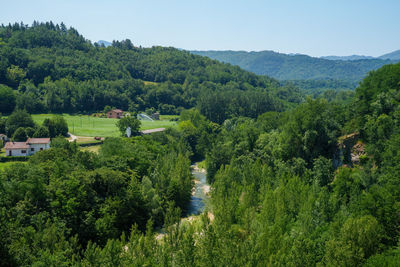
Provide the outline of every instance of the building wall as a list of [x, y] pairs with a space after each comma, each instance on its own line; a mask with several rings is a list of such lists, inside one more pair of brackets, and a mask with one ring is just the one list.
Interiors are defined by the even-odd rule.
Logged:
[[[39, 151], [48, 149], [50, 148], [50, 144], [30, 144], [30, 148], [28, 152], [29, 155], [32, 155]], [[34, 150], [32, 151], [31, 149], [33, 148]]]
[[[12, 151], [11, 149], [12, 155], [10, 156], [28, 156], [29, 149], [12, 149]], [[6, 149], [6, 156], [9, 156], [10, 152], [9, 152], [10, 150]], [[22, 151], [26, 150], [24, 151], [26, 151], [26, 153], [22, 153]]]
[[107, 113], [107, 117], [110, 118], [120, 118], [122, 117], [122, 113], [111, 111]]
[[[29, 156], [34, 154], [39, 151], [44, 150], [46, 150], [50, 148], [50, 143], [46, 144], [31, 144], [29, 145], [30, 147], [26, 149], [11, 149], [12, 154], [11, 156]], [[6, 156], [9, 156], [10, 150], [10, 149], [6, 149]], [[22, 153], [22, 151], [25, 151], [25, 153]], [[32, 150], [33, 147], [33, 152]]]

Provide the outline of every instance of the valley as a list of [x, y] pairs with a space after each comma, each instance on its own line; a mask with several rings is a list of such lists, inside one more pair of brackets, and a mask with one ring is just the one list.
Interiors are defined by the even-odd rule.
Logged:
[[[97, 136], [102, 137], [117, 137], [121, 135], [116, 125], [118, 119], [106, 118], [102, 118], [85, 115], [73, 115], [63, 114], [64, 119], [65, 119], [69, 126], [70, 133], [79, 136], [84, 136], [93, 137]], [[179, 117], [174, 115], [165, 117], [161, 116], [160, 120], [154, 121], [141, 121], [141, 130], [146, 130], [158, 128], [163, 128], [176, 127], [176, 122], [170, 120]], [[33, 114], [32, 117], [35, 123], [42, 124], [46, 118], [51, 118], [54, 114]]]
[[[0, 266], [397, 266], [400, 259], [400, 63], [390, 59], [396, 52], [382, 59], [336, 60], [309, 57], [304, 55], [286, 55], [268, 51], [259, 52], [211, 51], [193, 53], [177, 48], [160, 46], [144, 47], [129, 40], [93, 43], [73, 28], [60, 23], [34, 21], [31, 26], [19, 23], [0, 26], [0, 154]], [[45, 141], [46, 147], [40, 150], [30, 146], [34, 142]], [[19, 149], [21, 154], [5, 154], [5, 149]]]
[[298, 54], [284, 54], [271, 51], [250, 52], [242, 51], [191, 51], [191, 53], [204, 56], [237, 66], [260, 75], [266, 75], [284, 82], [293, 82], [301, 88], [306, 90], [315, 89], [314, 83], [319, 83], [318, 89], [331, 89], [336, 90], [341, 89], [354, 90], [358, 84], [369, 72], [377, 69], [384, 65], [392, 63], [398, 62], [400, 59], [397, 55], [399, 51], [376, 58], [370, 57], [333, 57], [323, 57], [319, 58]]

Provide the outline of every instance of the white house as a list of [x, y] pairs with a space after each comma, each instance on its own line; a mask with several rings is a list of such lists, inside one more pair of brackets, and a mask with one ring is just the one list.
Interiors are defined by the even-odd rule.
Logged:
[[39, 151], [49, 149], [50, 147], [50, 138], [27, 138], [29, 139], [25, 142], [7, 142], [5, 146], [6, 154], [6, 156], [29, 156], [34, 154]]
[[30, 146], [29, 153], [27, 154], [32, 155], [38, 151], [46, 150], [50, 148], [50, 138], [27, 138], [29, 139], [25, 142]]
[[7, 142], [5, 145], [6, 156], [26, 156], [28, 155], [29, 145], [25, 142]]

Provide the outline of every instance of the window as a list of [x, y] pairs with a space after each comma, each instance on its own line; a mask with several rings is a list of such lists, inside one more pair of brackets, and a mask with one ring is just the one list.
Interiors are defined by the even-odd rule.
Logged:
[[26, 150], [21, 150], [21, 153], [26, 153]]
[[34, 148], [31, 148], [31, 151], [34, 151]]
[[41, 152], [43, 149], [44, 148], [40, 148]]

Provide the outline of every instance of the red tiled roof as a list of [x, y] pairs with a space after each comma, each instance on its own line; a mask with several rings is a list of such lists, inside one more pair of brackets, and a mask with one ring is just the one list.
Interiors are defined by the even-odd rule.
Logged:
[[7, 142], [5, 145], [5, 149], [7, 150], [18, 149], [29, 149], [29, 145], [25, 142]]
[[124, 112], [120, 109], [115, 109], [111, 111], [121, 113]]
[[50, 143], [50, 138], [27, 138], [29, 139], [25, 142], [28, 144], [45, 144]]

